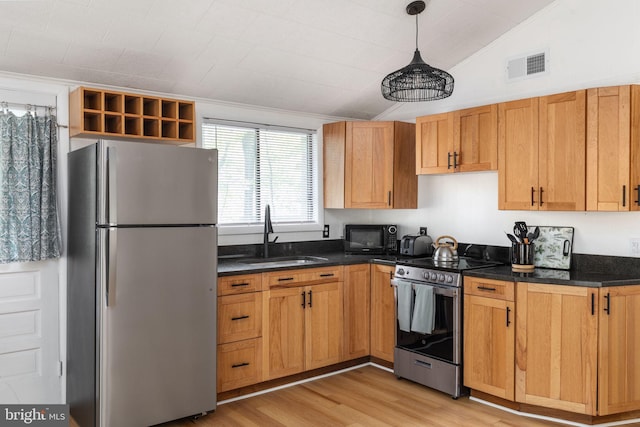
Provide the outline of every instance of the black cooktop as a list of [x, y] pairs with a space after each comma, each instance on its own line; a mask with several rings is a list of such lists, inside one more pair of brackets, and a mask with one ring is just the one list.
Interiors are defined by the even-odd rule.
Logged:
[[467, 257], [459, 257], [458, 262], [439, 262], [430, 257], [428, 258], [419, 258], [407, 260], [398, 260], [397, 265], [403, 265], [431, 269], [456, 272], [467, 270], [503, 265], [503, 263], [496, 261], [490, 261]]

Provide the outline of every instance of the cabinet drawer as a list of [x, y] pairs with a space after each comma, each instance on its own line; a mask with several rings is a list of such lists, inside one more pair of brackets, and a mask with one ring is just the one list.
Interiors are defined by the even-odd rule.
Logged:
[[262, 290], [262, 276], [259, 274], [248, 274], [250, 275], [227, 276], [218, 278], [218, 296], [251, 292], [260, 291]]
[[222, 344], [226, 343], [254, 338], [261, 336], [262, 332], [262, 292], [223, 296], [218, 299], [218, 343]]
[[474, 295], [505, 300], [510, 301], [514, 301], [514, 289], [515, 285], [514, 282], [503, 281], [488, 279], [473, 277], [464, 277], [464, 293], [470, 295]]
[[343, 274], [344, 268], [341, 266], [333, 266], [329, 267], [325, 267], [305, 269], [298, 269], [263, 273], [263, 281], [265, 285], [270, 288], [275, 287], [292, 287], [303, 286], [311, 284], [326, 283], [339, 281], [343, 281]]
[[233, 343], [218, 345], [217, 351], [218, 355], [217, 368], [217, 391], [218, 393], [258, 383], [262, 381], [262, 338], [257, 338]]

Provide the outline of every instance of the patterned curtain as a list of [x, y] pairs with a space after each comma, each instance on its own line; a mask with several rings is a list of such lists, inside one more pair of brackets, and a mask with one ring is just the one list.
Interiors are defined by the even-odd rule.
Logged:
[[56, 181], [57, 177], [57, 140], [56, 117], [50, 114], [44, 117], [40, 117], [29, 112], [20, 118], [7, 110], [0, 112], [0, 263], [34, 261], [60, 257], [60, 232], [57, 209]]

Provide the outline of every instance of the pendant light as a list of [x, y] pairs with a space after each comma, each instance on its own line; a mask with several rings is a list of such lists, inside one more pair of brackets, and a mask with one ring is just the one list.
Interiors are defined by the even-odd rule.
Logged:
[[422, 60], [418, 47], [418, 15], [426, 8], [425, 1], [413, 1], [406, 8], [407, 14], [416, 16], [416, 48], [412, 62], [408, 65], [386, 76], [383, 80], [381, 86], [383, 97], [389, 100], [403, 102], [413, 102], [437, 100], [448, 97], [453, 93], [454, 79], [450, 74], [444, 71], [430, 66]]

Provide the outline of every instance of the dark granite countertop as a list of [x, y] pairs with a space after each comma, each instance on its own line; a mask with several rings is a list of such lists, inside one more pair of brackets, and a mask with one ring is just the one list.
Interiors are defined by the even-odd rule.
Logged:
[[274, 271], [292, 269], [313, 268], [340, 265], [347, 265], [369, 263], [375, 263], [394, 266], [397, 260], [403, 257], [388, 255], [349, 255], [342, 252], [336, 252], [332, 253], [315, 253], [309, 256], [319, 257], [327, 259], [304, 264], [296, 265], [291, 265], [280, 267], [266, 266], [258, 264], [251, 264], [251, 262], [260, 261], [269, 261], [269, 259], [262, 259], [238, 257], [226, 258], [223, 257], [218, 259], [218, 276], [226, 276], [257, 273], [269, 271]]
[[465, 276], [470, 276], [497, 280], [564, 285], [588, 287], [607, 287], [640, 284], [640, 273], [634, 270], [622, 271], [615, 269], [608, 271], [560, 270], [541, 268], [536, 268], [532, 273], [521, 273], [513, 272], [510, 265], [483, 269], [465, 271]]
[[[218, 276], [226, 276], [292, 269], [368, 263], [374, 263], [394, 266], [398, 260], [412, 259], [411, 257], [400, 255], [348, 255], [344, 253], [342, 240], [323, 240], [306, 242], [282, 243], [272, 245], [270, 251], [271, 257], [296, 256], [309, 256], [325, 258], [311, 263], [275, 267], [271, 265], [249, 264], [253, 261], [270, 261], [261, 257], [262, 245], [248, 245], [224, 246], [219, 248], [218, 269]], [[531, 273], [513, 273], [510, 265], [466, 271], [465, 275], [499, 280], [592, 287], [604, 287], [640, 284], [640, 258], [574, 254], [572, 260], [571, 271], [537, 268]], [[509, 248], [474, 245], [467, 246], [480, 250], [479, 255], [504, 262]]]

